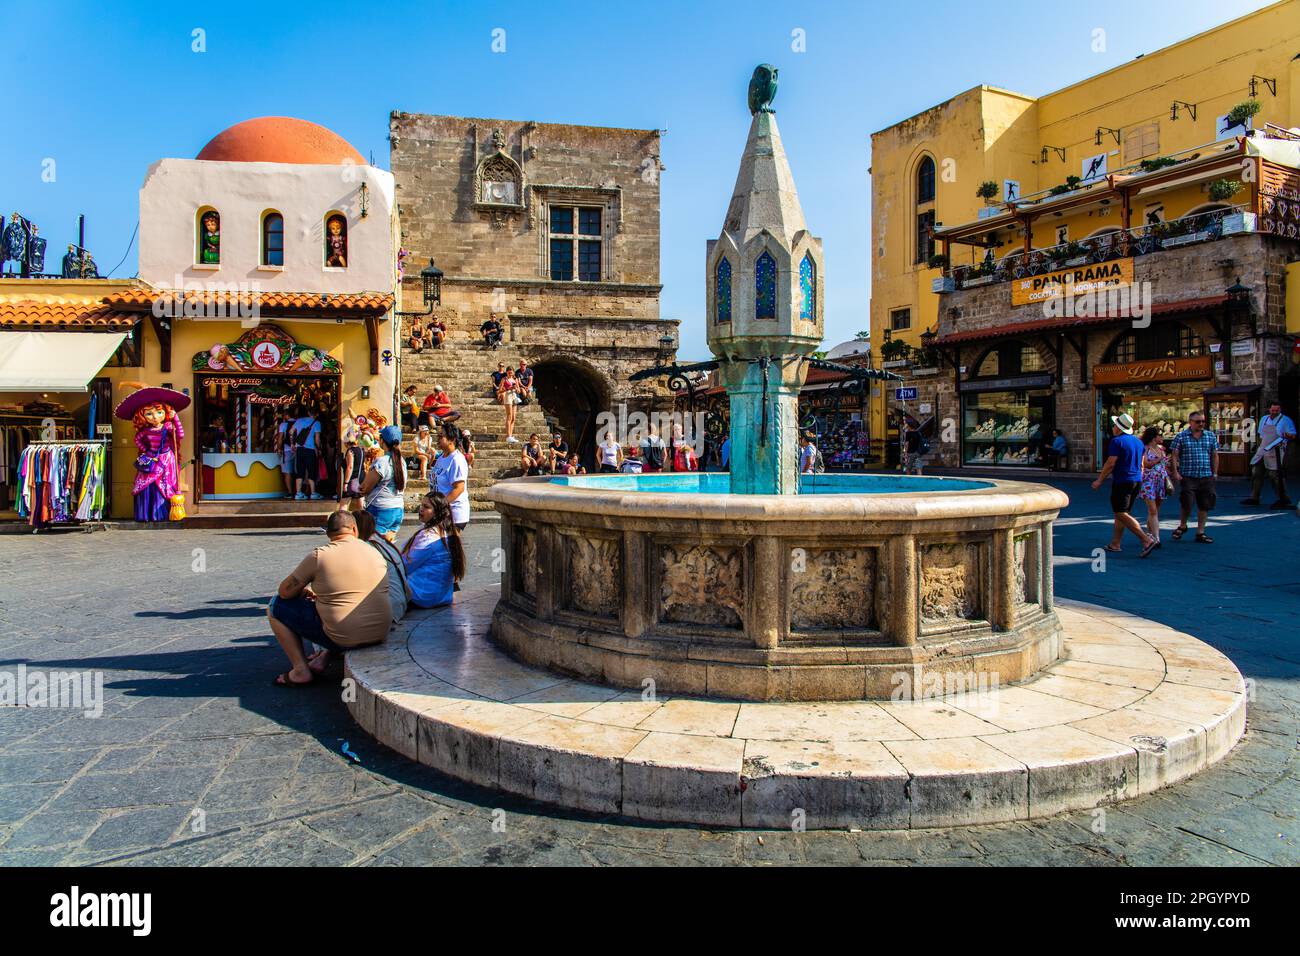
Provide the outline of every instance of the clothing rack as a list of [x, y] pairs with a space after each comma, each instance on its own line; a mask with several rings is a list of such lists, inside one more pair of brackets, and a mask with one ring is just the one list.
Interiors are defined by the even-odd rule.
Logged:
[[111, 443], [107, 438], [30, 442], [23, 450], [20, 462], [16, 509], [35, 529], [52, 525], [102, 520], [107, 504], [111, 477], [108, 472], [108, 453]]

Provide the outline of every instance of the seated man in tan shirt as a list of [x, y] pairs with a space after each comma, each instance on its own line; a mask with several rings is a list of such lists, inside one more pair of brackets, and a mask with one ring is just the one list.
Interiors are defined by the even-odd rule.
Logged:
[[[384, 641], [391, 626], [385, 560], [376, 550], [358, 539], [356, 521], [349, 511], [332, 511], [326, 526], [329, 543], [313, 550], [280, 585], [267, 610], [271, 628], [293, 667], [276, 678], [274, 684], [281, 687], [301, 687], [311, 684], [328, 663], [329, 654]], [[309, 640], [323, 650], [308, 663], [302, 641]]]

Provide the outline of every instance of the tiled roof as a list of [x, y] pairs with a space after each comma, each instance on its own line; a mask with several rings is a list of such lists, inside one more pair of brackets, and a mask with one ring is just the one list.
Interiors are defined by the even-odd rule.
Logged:
[[[938, 336], [937, 344], [944, 345], [1012, 336], [1058, 331], [1070, 331], [1076, 329], [1133, 322], [1132, 317], [1103, 316], [1064, 317], [1024, 322], [988, 328], [965, 330]], [[1223, 307], [1229, 300], [1227, 294], [1172, 302], [1152, 304], [1151, 315], [1176, 314], [1208, 311]]]
[[317, 293], [265, 292], [240, 295], [208, 291], [180, 293], [143, 287], [138, 287], [110, 294], [103, 299], [104, 303], [115, 308], [138, 310], [150, 309], [156, 299], [184, 298], [191, 301], [198, 297], [206, 304], [216, 303], [221, 304], [244, 303], [268, 310], [345, 312], [367, 314], [381, 314], [388, 311], [394, 303], [394, 295], [381, 293]]
[[129, 330], [141, 317], [138, 313], [124, 312], [105, 305], [94, 299], [60, 298], [40, 299], [0, 299], [0, 328], [15, 329], [77, 329], [110, 331]]

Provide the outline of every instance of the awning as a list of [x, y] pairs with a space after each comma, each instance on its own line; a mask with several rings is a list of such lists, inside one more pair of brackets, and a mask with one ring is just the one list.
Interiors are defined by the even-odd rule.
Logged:
[[0, 333], [0, 391], [86, 391], [89, 383], [102, 369], [127, 335], [123, 332], [108, 333], [8, 331]]

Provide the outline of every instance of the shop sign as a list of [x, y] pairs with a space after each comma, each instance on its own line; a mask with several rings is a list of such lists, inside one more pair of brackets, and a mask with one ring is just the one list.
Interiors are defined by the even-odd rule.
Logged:
[[1233, 341], [1231, 347], [1231, 354], [1234, 356], [1244, 356], [1253, 355], [1255, 350], [1254, 342], [1250, 340], [1242, 340], [1238, 341]]
[[1112, 287], [1134, 283], [1134, 261], [1131, 257], [1111, 261], [1068, 268], [1014, 280], [1011, 285], [1011, 298], [1013, 306], [1037, 303], [1067, 294], [1076, 295], [1100, 292]]
[[1190, 358], [1173, 358], [1142, 361], [1133, 363], [1100, 365], [1093, 368], [1093, 382], [1097, 385], [1143, 384], [1153, 382], [1158, 382], [1208, 378], [1212, 376], [1210, 355]]
[[276, 325], [264, 323], [246, 332], [233, 344], [215, 343], [210, 349], [196, 353], [192, 362], [193, 371], [230, 371], [234, 372], [257, 371], [291, 374], [336, 374], [342, 371], [338, 360], [323, 350], [300, 345], [286, 332]]
[[927, 367], [923, 368], [916, 368], [911, 370], [911, 374], [915, 377], [920, 377], [937, 375], [939, 373], [940, 369], [936, 367]]
[[112, 423], [96, 423], [96, 435], [103, 435], [112, 436]]
[[900, 387], [895, 389], [895, 399], [899, 401], [912, 401], [917, 399], [919, 392], [918, 388], [914, 387]]
[[961, 382], [959, 388], [963, 392], [1004, 391], [1049, 388], [1053, 385], [1053, 376], [1051, 372], [1040, 374], [999, 379], [985, 379]]

